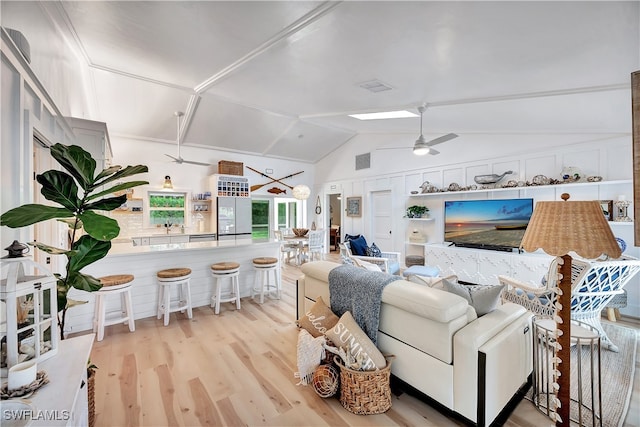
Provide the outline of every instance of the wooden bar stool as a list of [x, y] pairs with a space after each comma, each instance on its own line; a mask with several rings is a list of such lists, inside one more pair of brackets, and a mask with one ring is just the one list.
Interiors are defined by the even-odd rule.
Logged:
[[[241, 307], [239, 284], [239, 263], [233, 262], [222, 262], [211, 265], [211, 271], [212, 275], [215, 280], [214, 285], [215, 286], [211, 300], [211, 307], [214, 308], [214, 313], [219, 315], [220, 305], [221, 302], [236, 302], [236, 307], [239, 311]], [[222, 295], [222, 279], [229, 278], [231, 282], [231, 289], [229, 294]]]
[[[182, 312], [187, 311], [188, 318], [192, 319], [192, 309], [190, 287], [191, 268], [171, 268], [163, 270], [157, 272], [158, 292], [158, 301], [157, 318], [160, 319], [164, 314], [164, 325], [167, 326], [169, 322], [169, 316], [171, 312]], [[172, 306], [171, 301], [171, 290], [173, 286], [178, 287], [178, 293], [179, 301]]]
[[[104, 327], [121, 323], [128, 324], [130, 332], [135, 331], [134, 315], [132, 310], [131, 287], [131, 283], [134, 279], [134, 275], [125, 274], [123, 275], [112, 275], [99, 278], [102, 288], [94, 293], [96, 298], [93, 325], [93, 332], [97, 334], [97, 341], [102, 341], [104, 337]], [[121, 297], [121, 311], [118, 313], [109, 313], [117, 315], [107, 319], [106, 306], [106, 298], [110, 295], [114, 295], [118, 293]]]
[[255, 295], [260, 294], [260, 303], [264, 303], [264, 294], [272, 295], [271, 287], [272, 285], [269, 279], [269, 272], [273, 272], [273, 285], [276, 299], [280, 299], [281, 295], [281, 290], [279, 264], [278, 259], [273, 257], [259, 257], [253, 259], [253, 266], [255, 270], [255, 276], [254, 285], [252, 289], [252, 299]]

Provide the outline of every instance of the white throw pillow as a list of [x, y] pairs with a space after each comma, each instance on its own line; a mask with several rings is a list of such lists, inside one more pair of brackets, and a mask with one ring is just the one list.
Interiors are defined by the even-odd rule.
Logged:
[[381, 268], [376, 264], [355, 258], [353, 259], [357, 266], [364, 268], [369, 271], [371, 271], [382, 272]]

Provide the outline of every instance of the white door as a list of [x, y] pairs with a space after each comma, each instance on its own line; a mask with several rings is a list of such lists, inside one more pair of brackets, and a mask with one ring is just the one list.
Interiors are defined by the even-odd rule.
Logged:
[[370, 213], [372, 220], [371, 228], [373, 235], [367, 238], [367, 242], [370, 246], [374, 242], [382, 251], [393, 251], [392, 228], [393, 221], [392, 216], [392, 208], [391, 191], [378, 191], [371, 193], [371, 206]]

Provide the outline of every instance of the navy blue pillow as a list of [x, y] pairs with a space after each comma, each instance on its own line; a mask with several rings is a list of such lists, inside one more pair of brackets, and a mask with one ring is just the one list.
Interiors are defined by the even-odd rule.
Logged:
[[345, 236], [344, 241], [347, 242], [361, 237], [361, 235], [353, 235], [345, 234]]
[[358, 238], [351, 240], [350, 241], [351, 250], [353, 255], [364, 256], [366, 256], [367, 244], [366, 240], [363, 236], [359, 236]]
[[366, 254], [367, 256], [376, 257], [382, 257], [382, 255], [381, 251], [374, 242], [372, 245], [366, 249]]

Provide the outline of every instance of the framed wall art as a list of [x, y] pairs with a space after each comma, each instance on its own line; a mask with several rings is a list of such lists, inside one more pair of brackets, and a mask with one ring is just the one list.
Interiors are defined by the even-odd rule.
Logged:
[[604, 215], [607, 220], [608, 221], [612, 221], [614, 220], [613, 215], [613, 201], [611, 200], [600, 200], [599, 202], [601, 206]]
[[346, 202], [346, 212], [347, 216], [352, 217], [361, 217], [362, 197], [347, 197]]

